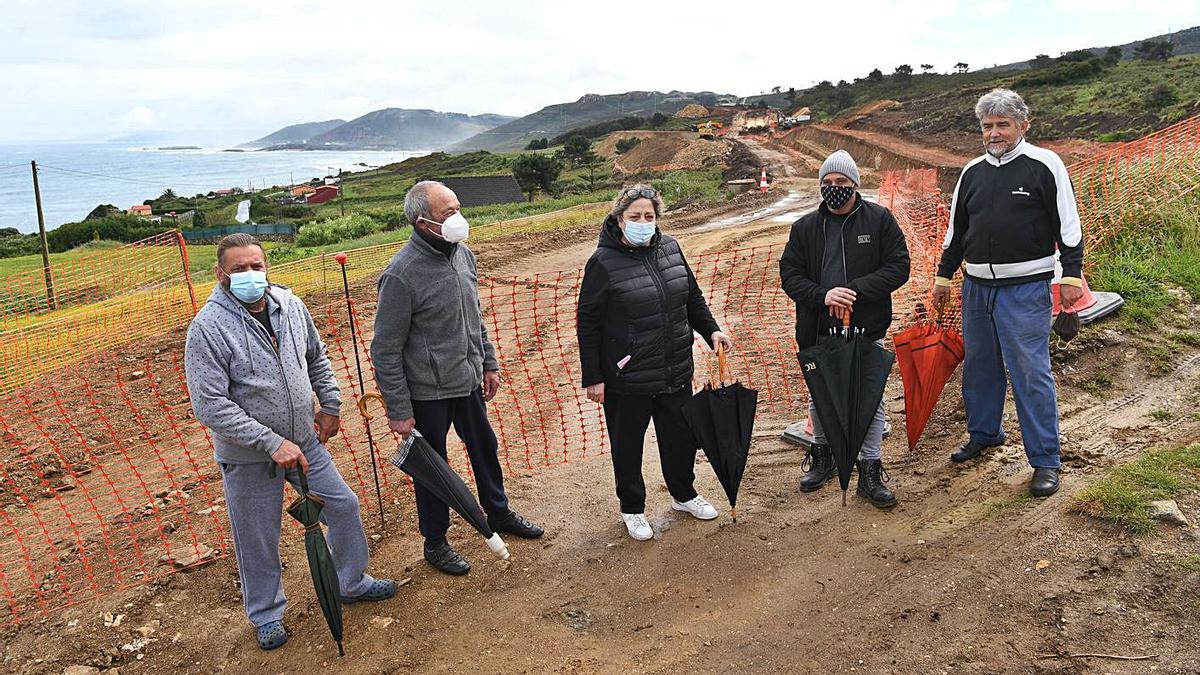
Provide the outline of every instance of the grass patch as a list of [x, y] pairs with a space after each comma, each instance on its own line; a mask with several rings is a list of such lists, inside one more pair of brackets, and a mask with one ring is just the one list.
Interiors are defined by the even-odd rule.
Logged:
[[1172, 418], [1172, 414], [1170, 410], [1166, 409], [1155, 409], [1148, 415], [1154, 420], [1160, 422], [1169, 422]]
[[[1090, 284], [1095, 288], [1120, 293], [1127, 302], [1121, 311], [1121, 326], [1131, 332], [1145, 333], [1147, 326], [1158, 326], [1164, 314], [1177, 310], [1180, 300], [1168, 290], [1174, 287], [1183, 288], [1193, 299], [1200, 298], [1200, 195], [1193, 194], [1164, 207], [1157, 213], [1139, 216], [1136, 220], [1119, 224], [1116, 233], [1095, 250], [1089, 253], [1093, 265], [1087, 271]], [[1188, 331], [1177, 338], [1187, 343], [1200, 342], [1194, 331]]]
[[1080, 385], [1084, 390], [1093, 395], [1100, 396], [1109, 391], [1113, 385], [1111, 377], [1105, 372], [1098, 372], [1082, 381]]
[[999, 497], [988, 501], [985, 506], [985, 518], [992, 518], [1006, 513], [1024, 506], [1034, 499], [1027, 491], [1021, 491], [1012, 494]]
[[1120, 525], [1136, 533], [1145, 533], [1153, 530], [1155, 523], [1147, 514], [1147, 506], [1153, 501], [1173, 498], [1188, 491], [1200, 488], [1200, 444], [1150, 451], [1128, 463], [1110, 468], [1074, 497], [1075, 506], [1079, 512], [1101, 518]]
[[1186, 570], [1194, 572], [1200, 572], [1200, 554], [1193, 554], [1180, 558], [1177, 562], [1180, 567]]

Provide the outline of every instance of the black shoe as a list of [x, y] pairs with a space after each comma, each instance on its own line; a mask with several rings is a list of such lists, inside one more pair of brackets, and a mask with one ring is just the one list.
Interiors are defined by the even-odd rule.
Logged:
[[494, 532], [511, 534], [524, 539], [536, 539], [543, 536], [545, 530], [514, 511], [510, 511], [508, 515], [498, 520], [488, 519], [488, 524]]
[[875, 506], [879, 508], [893, 508], [897, 503], [895, 496], [884, 484], [890, 480], [880, 460], [861, 460], [857, 462], [858, 474], [857, 494], [867, 499]]
[[424, 556], [427, 562], [440, 571], [447, 574], [458, 576], [467, 574], [470, 570], [470, 564], [443, 538], [442, 540], [432, 545], [427, 542], [424, 548]]
[[820, 444], [811, 444], [800, 468], [806, 472], [799, 484], [799, 490], [803, 492], [811, 492], [819, 489], [834, 476], [836, 469], [829, 446]]
[[1060, 483], [1059, 478], [1059, 470], [1055, 468], [1034, 468], [1033, 476], [1029, 486], [1030, 494], [1035, 497], [1046, 497], [1055, 493], [1059, 488]]
[[967, 441], [961, 445], [951, 454], [950, 459], [956, 463], [962, 463], [977, 458], [985, 449], [1002, 445], [1005, 441], [1003, 436], [1000, 441], [994, 444], [988, 445], [977, 443], [971, 440]]

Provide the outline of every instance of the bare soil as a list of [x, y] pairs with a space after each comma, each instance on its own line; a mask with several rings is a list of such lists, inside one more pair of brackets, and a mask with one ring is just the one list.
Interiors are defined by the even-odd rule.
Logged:
[[[670, 510], [651, 439], [645, 456], [649, 515], [659, 534], [649, 543], [629, 540], [619, 519], [607, 457], [601, 455], [535, 472], [516, 470], [506, 477], [514, 506], [548, 529], [543, 541], [509, 540], [513, 561], [499, 563], [461, 523], [451, 530], [451, 540], [475, 565], [466, 578], [447, 578], [426, 566], [407, 502], [388, 512], [404, 514], [382, 531], [373, 515], [365, 519], [373, 541], [372, 572], [404, 581], [392, 602], [346, 606], [346, 657], [337, 657], [312, 594], [301, 539], [285, 529], [283, 554], [292, 641], [273, 653], [260, 652], [242, 612], [232, 557], [3, 628], [4, 668], [8, 672], [57, 673], [73, 663], [120, 669], [122, 673], [294, 672], [322, 667], [349, 673], [442, 672], [657, 672], [1082, 673], [1200, 672], [1200, 574], [1181, 567], [1183, 557], [1200, 553], [1200, 537], [1194, 528], [1167, 529], [1140, 538], [1074, 512], [1070, 496], [1100, 469], [1133, 456], [1146, 447], [1196, 441], [1200, 425], [1193, 413], [1200, 398], [1200, 353], [1180, 353], [1173, 372], [1156, 375], [1133, 339], [1102, 323], [1056, 353], [1066, 469], [1062, 491], [1047, 500], [1024, 499], [1028, 471], [1011, 402], [1005, 417], [1008, 444], [967, 465], [952, 465], [946, 455], [965, 435], [958, 379], [950, 383], [921, 443], [910, 453], [903, 442], [901, 384], [894, 376], [886, 398], [894, 431], [883, 453], [900, 506], [881, 512], [853, 494], [844, 508], [835, 483], [812, 495], [796, 492], [804, 452], [782, 441], [779, 433], [802, 413], [760, 414], [739, 501], [738, 523], [731, 522], [721, 490], [702, 457], [696, 461], [697, 488], [723, 511], [718, 521], [704, 523]], [[663, 219], [689, 255], [785, 241], [793, 213], [816, 204], [813, 182], [787, 177], [769, 192]], [[595, 227], [485, 242], [476, 248], [484, 277], [579, 268], [594, 247]], [[1153, 657], [1145, 661], [1067, 657], [1079, 653]], [[1194, 522], [1200, 515], [1200, 494], [1179, 500]], [[1087, 385], [1100, 372], [1114, 384], [1094, 394]], [[105, 626], [104, 613], [124, 615], [120, 625]]]

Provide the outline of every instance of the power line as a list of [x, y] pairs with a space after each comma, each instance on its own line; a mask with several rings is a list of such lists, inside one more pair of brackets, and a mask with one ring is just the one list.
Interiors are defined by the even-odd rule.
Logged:
[[124, 182], [133, 184], [146, 185], [157, 187], [161, 187], [175, 185], [186, 187], [206, 188], [208, 185], [189, 183], [183, 183], [173, 182], [170, 184], [164, 181], [156, 181], [148, 179], [140, 179], [121, 176], [110, 175], [74, 169], [70, 169], [43, 164], [38, 166], [42, 169], [54, 171], [66, 174], [70, 174]]

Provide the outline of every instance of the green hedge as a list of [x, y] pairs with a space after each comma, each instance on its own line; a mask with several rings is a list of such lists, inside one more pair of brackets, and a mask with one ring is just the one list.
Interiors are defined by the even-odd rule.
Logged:
[[149, 237], [169, 228], [160, 224], [154, 224], [135, 216], [117, 215], [103, 218], [63, 224], [47, 233], [48, 244], [51, 252], [63, 252], [90, 241], [101, 239], [124, 242], [132, 242]]
[[358, 238], [382, 231], [386, 228], [386, 223], [364, 214], [349, 215], [303, 226], [300, 230], [295, 241], [296, 245], [305, 247], [332, 244], [342, 241]]

